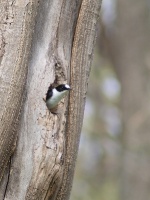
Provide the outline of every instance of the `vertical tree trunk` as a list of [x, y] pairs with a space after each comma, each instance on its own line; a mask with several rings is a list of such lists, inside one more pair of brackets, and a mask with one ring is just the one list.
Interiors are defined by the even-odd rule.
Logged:
[[[26, 94], [18, 132], [17, 148], [11, 160], [10, 166], [2, 180], [0, 190], [0, 199], [14, 200], [31, 199], [53, 199], [65, 200], [69, 199], [70, 191], [74, 172], [74, 168], [78, 147], [79, 138], [82, 124], [85, 98], [90, 67], [93, 51], [94, 42], [96, 33], [96, 26], [100, 8], [100, 0], [82, 0], [75, 1], [69, 0], [45, 0], [39, 2], [39, 7], [36, 18], [36, 23], [28, 69], [26, 89], [18, 90], [13, 90], [12, 93], [15, 97], [17, 92], [20, 97], [8, 99], [14, 103], [13, 110], [18, 109], [17, 102], [21, 103], [22, 93]], [[50, 114], [43, 100], [47, 91], [49, 85], [57, 80], [57, 84], [67, 82], [71, 84], [72, 90], [70, 97], [63, 100], [59, 106], [59, 110], [61, 110], [61, 114], [57, 116]], [[7, 132], [7, 123], [5, 125], [7, 135], [5, 147], [9, 142], [9, 138], [12, 132], [11, 129], [12, 123], [16, 124], [16, 117], [13, 116], [9, 106], [7, 106], [8, 112], [6, 119], [9, 120], [9, 114], [12, 118], [9, 132]], [[20, 59], [29, 54], [29, 49], [25, 52], [22, 43], [26, 41], [29, 46], [31, 40], [28, 39], [28, 32], [24, 32], [24, 28], [22, 31], [26, 37], [21, 44], [18, 42], [21, 47]], [[34, 24], [29, 23], [23, 18], [21, 26], [25, 28], [26, 22], [33, 30]], [[34, 15], [30, 9], [23, 12], [34, 19]], [[37, 2], [31, 4], [28, 2], [27, 6], [34, 5], [34, 13], [36, 12]], [[21, 62], [18, 66], [17, 73], [21, 67], [25, 70], [25, 66]], [[10, 145], [8, 160], [14, 148]], [[19, 76], [18, 83], [25, 74], [23, 71]], [[16, 10], [16, 4], [11, 7]], [[14, 54], [18, 59], [18, 53]], [[20, 110], [16, 110], [17, 116]], [[20, 0], [15, 2], [19, 4]], [[10, 68], [10, 62], [7, 67]], [[14, 138], [12, 144], [16, 141]], [[25, 10], [26, 5], [23, 4]], [[15, 30], [13, 33], [15, 38]], [[26, 78], [24, 79], [23, 86]], [[12, 84], [10, 79], [10, 85]], [[4, 99], [1, 105], [3, 105]], [[0, 125], [0, 131], [2, 130]]]
[[2, 1], [0, 3], [0, 19], [1, 23], [0, 30], [0, 67], [0, 126], [0, 179], [1, 181], [5, 169], [8, 162], [14, 150], [16, 144], [17, 134], [17, 127], [19, 119], [22, 104], [23, 100], [24, 88], [27, 75], [27, 65], [31, 41], [31, 37], [33, 30], [35, 14], [37, 9], [37, 1], [35, 0], [31, 2], [17, 1]]

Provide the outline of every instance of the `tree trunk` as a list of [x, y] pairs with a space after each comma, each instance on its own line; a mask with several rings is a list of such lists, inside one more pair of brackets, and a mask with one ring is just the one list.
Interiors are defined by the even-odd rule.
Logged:
[[[85, 98], [96, 33], [96, 26], [100, 8], [100, 0], [80, 0], [76, 1], [66, 0], [46, 0], [38, 2], [37, 0], [24, 2], [25, 1], [3, 1], [0, 5], [3, 13], [2, 30], [1, 36], [2, 40], [1, 45], [0, 88], [0, 94], [3, 98], [0, 99], [0, 103], [1, 107], [0, 112], [0, 176], [3, 177], [0, 186], [0, 199], [10, 200], [49, 199], [65, 200], [69, 199], [78, 147], [79, 140], [83, 117]], [[49, 85], [55, 81], [57, 84], [68, 82], [71, 86], [72, 90], [69, 97], [62, 101], [59, 106], [60, 114], [57, 116], [49, 113], [43, 99], [47, 90]], [[31, 38], [34, 27], [35, 16], [36, 12], [36, 22], [31, 51], [30, 50]], [[16, 152], [11, 156], [16, 145], [17, 134], [18, 136]], [[19, 119], [22, 102], [24, 103], [22, 108], [21, 119]], [[7, 170], [3, 173], [7, 165]], [[20, 122], [18, 127], [18, 121]]]

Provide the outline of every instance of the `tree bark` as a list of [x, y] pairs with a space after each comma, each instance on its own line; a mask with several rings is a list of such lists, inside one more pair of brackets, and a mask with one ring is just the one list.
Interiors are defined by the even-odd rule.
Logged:
[[[10, 64], [14, 58], [20, 58], [19, 63], [14, 72], [18, 85], [14, 84], [11, 78], [9, 78], [9, 88], [13, 88], [11, 94], [13, 96], [8, 97], [8, 101], [5, 100], [8, 93], [7, 85], [5, 80], [0, 79], [4, 86], [0, 85], [1, 89], [6, 88], [2, 95], [5, 96], [0, 102], [2, 107], [6, 103], [7, 110], [3, 110], [5, 118], [0, 115], [2, 124], [0, 127], [2, 142], [5, 138], [5, 143], [0, 144], [2, 151], [8, 152], [6, 158], [3, 162], [0, 173], [2, 175], [5, 167], [14, 149], [17, 135], [17, 131], [14, 131], [15, 135], [11, 141], [13, 127], [17, 128], [17, 123], [23, 95], [25, 95], [25, 99], [18, 130], [18, 136], [17, 147], [9, 165], [3, 177], [0, 188], [0, 199], [10, 200], [35, 199], [53, 199], [65, 200], [69, 199], [78, 147], [79, 140], [83, 117], [85, 97], [87, 88], [88, 79], [93, 52], [94, 43], [96, 34], [96, 26], [100, 8], [100, 0], [82, 0], [75, 1], [67, 0], [45, 0], [39, 2], [38, 12], [37, 9], [37, 1], [28, 2], [27, 6], [22, 0], [22, 6], [25, 12], [21, 20], [19, 13], [16, 22], [16, 26], [22, 34], [18, 33], [18, 44], [20, 47], [20, 54], [16, 51], [12, 57], [8, 56], [7, 61], [3, 62], [6, 53], [6, 49], [2, 47], [3, 53], [2, 62], [8, 63], [8, 69], [12, 76], [12, 69]], [[72, 91], [68, 99], [63, 100], [59, 106], [60, 114], [57, 116], [50, 114], [43, 100], [47, 91], [49, 85], [55, 81], [57, 84], [67, 82], [71, 85]], [[34, 19], [37, 10], [35, 30], [33, 37], [31, 53], [30, 50], [31, 36], [34, 26]], [[17, 13], [16, 8], [21, 1], [15, 1], [11, 8]], [[28, 65], [28, 73], [27, 77], [26, 88], [24, 89], [26, 78], [27, 68], [27, 64], [29, 52], [30, 52], [30, 58]], [[0, 68], [2, 74], [6, 75], [4, 68]], [[3, 126], [7, 136], [3, 137], [3, 130]], [[13, 29], [13, 38], [17, 32]], [[20, 6], [17, 12], [22, 13]], [[24, 16], [28, 16], [29, 20], [28, 22]], [[17, 22], [20, 21], [22, 30]], [[28, 47], [23, 47], [25, 42]], [[5, 149], [9, 143], [9, 149]], [[0, 160], [4, 156], [0, 154]], [[20, 35], [22, 39], [19, 40]], [[7, 120], [7, 123], [3, 123]]]
[[[0, 112], [0, 181], [2, 177], [9, 159], [13, 152], [16, 144], [17, 134], [17, 127], [19, 119], [22, 104], [23, 100], [24, 89], [27, 73], [27, 65], [31, 40], [32, 30], [33, 32], [32, 26], [34, 26], [34, 21], [37, 5], [37, 1], [28, 2], [20, 1], [1, 1], [0, 7], [1, 11], [0, 21], [1, 19], [0, 36], [1, 39], [0, 46], [1, 44], [0, 55], [0, 103], [1, 107]], [[32, 15], [29, 13], [32, 12]]]

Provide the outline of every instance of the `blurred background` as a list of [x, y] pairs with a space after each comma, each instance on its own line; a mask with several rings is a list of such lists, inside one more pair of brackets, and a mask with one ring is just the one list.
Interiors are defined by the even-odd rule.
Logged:
[[71, 197], [70, 200], [146, 200], [150, 199], [150, 0], [103, 0], [97, 40], [95, 50], [94, 58], [91, 70], [88, 93], [85, 110], [83, 127], [82, 131], [79, 151]]

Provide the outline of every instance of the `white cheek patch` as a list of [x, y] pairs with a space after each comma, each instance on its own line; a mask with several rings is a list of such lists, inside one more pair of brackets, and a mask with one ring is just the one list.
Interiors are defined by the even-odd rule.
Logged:
[[66, 84], [65, 83], [65, 87], [68, 89], [70, 89], [70, 86]]

